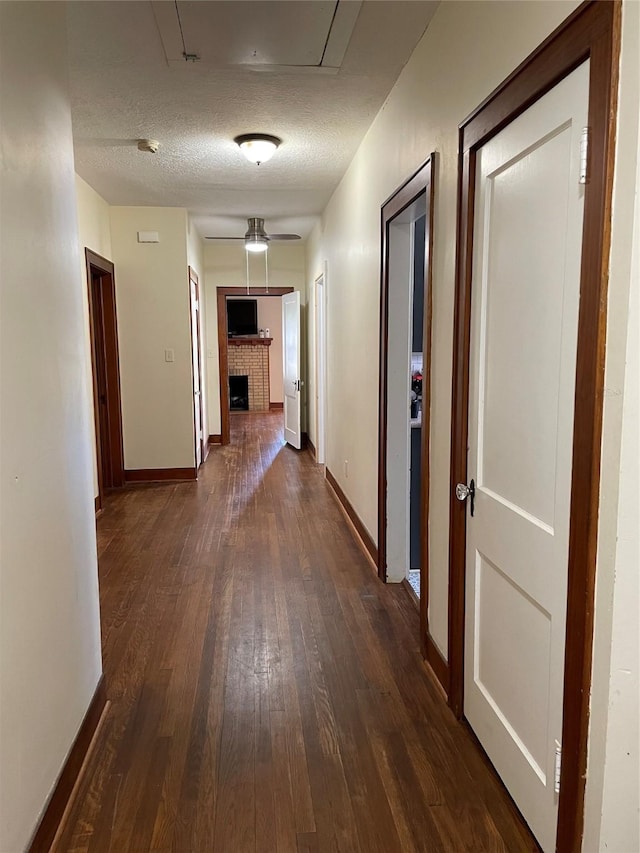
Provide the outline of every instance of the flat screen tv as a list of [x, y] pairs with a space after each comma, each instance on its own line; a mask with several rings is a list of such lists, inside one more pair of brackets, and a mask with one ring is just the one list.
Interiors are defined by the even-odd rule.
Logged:
[[227, 299], [227, 309], [228, 331], [228, 336], [237, 336], [258, 335], [257, 318], [257, 300], [241, 299]]

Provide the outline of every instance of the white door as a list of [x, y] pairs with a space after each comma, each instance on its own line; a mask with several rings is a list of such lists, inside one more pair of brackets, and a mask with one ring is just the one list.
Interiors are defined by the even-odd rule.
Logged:
[[192, 364], [194, 407], [195, 451], [197, 468], [203, 462], [203, 436], [200, 359], [200, 310], [198, 294], [198, 287], [192, 279], [190, 282], [191, 300]]
[[581, 133], [588, 120], [588, 63], [584, 64], [508, 126], [478, 152], [475, 209], [470, 372], [468, 477], [475, 480], [475, 508], [471, 518], [471, 497], [467, 497], [466, 597], [464, 713], [545, 852], [555, 849], [558, 795], [555, 790], [556, 749], [561, 737], [574, 400], [584, 188], [579, 179]]
[[282, 297], [284, 376], [283, 374], [284, 392], [284, 439], [295, 448], [300, 449], [302, 444], [301, 431], [301, 392], [302, 382], [300, 377], [301, 369], [300, 320], [300, 294], [297, 290]]

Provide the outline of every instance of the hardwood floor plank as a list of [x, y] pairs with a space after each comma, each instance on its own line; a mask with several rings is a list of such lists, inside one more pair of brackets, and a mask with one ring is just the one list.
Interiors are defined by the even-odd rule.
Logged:
[[403, 587], [381, 584], [361, 553], [312, 458], [283, 444], [281, 413], [232, 417], [232, 444], [212, 449], [195, 482], [132, 487], [108, 496], [97, 524], [105, 674], [111, 706], [55, 849], [60, 853], [405, 853], [412, 851], [535, 851], [536, 844], [470, 732], [453, 718], [418, 651], [418, 612]]

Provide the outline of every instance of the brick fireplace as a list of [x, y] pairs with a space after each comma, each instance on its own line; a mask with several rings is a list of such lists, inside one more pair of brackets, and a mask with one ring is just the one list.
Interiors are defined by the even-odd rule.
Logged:
[[249, 411], [269, 411], [270, 405], [269, 356], [269, 348], [273, 339], [269, 338], [250, 337], [252, 338], [228, 338], [228, 370], [229, 376], [248, 376]]

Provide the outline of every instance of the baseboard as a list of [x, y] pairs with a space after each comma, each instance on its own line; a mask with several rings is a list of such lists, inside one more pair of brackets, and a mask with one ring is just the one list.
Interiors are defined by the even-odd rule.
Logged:
[[142, 469], [125, 470], [125, 484], [137, 483], [174, 482], [196, 480], [197, 474], [195, 466], [191, 468]]
[[308, 449], [311, 453], [315, 461], [316, 459], [317, 461], [317, 455], [315, 446], [309, 437], [307, 439], [307, 447]]
[[446, 696], [448, 696], [449, 690], [449, 665], [442, 655], [429, 633], [427, 633], [426, 642], [426, 660], [443, 690]]
[[94, 497], [94, 507], [95, 515], [97, 516], [102, 510], [102, 505], [101, 496], [99, 495]]
[[279, 410], [283, 410], [284, 406], [284, 402], [270, 402], [269, 407], [271, 411]]
[[48, 853], [57, 834], [81, 776], [82, 770], [89, 755], [98, 729], [108, 706], [106, 687], [103, 675], [99, 681], [80, 728], [58, 778], [57, 782], [41, 818], [28, 849], [29, 853]]
[[222, 445], [222, 438], [221, 434], [210, 434], [208, 438], [208, 445]]
[[368, 558], [372, 560], [377, 572], [378, 556], [378, 550], [370, 535], [339, 485], [329, 469], [325, 466], [325, 476], [337, 500], [351, 524], [351, 528], [355, 535], [354, 537]]

